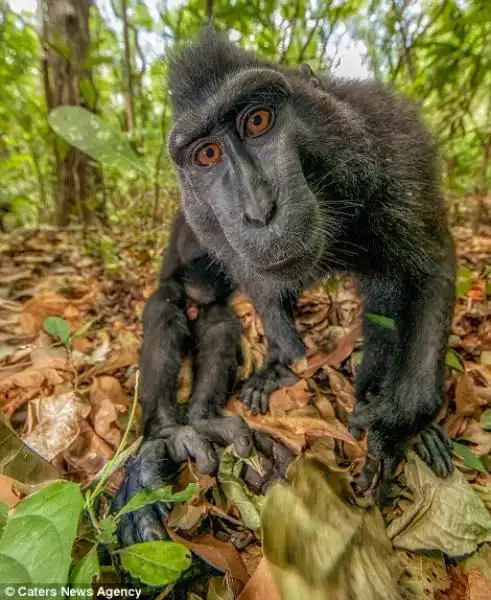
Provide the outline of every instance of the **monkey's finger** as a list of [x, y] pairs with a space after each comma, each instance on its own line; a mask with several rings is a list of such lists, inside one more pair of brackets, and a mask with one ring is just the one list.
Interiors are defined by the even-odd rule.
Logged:
[[138, 542], [138, 537], [132, 515], [131, 513], [122, 515], [118, 524], [118, 528], [117, 533], [121, 547], [126, 547]]
[[275, 440], [269, 436], [259, 431], [254, 431], [254, 444], [257, 450], [262, 453], [267, 457], [273, 460], [276, 469], [282, 478], [286, 478], [287, 469], [290, 464], [295, 458], [295, 454], [283, 444]]
[[179, 428], [176, 432], [166, 443], [170, 455], [173, 460], [178, 463], [184, 462], [189, 459], [195, 460], [198, 469], [201, 473], [206, 474], [211, 473], [216, 470], [218, 463], [216, 455], [211, 444], [190, 426], [184, 426]]
[[142, 508], [133, 513], [134, 526], [136, 533], [136, 543], [156, 540], [167, 539], [167, 533], [164, 527], [161, 519], [158, 513], [154, 510], [154, 506], [150, 505]]
[[425, 463], [429, 465], [431, 464], [431, 457], [427, 447], [421, 437], [420, 435], [414, 442], [413, 447], [416, 452]]
[[452, 451], [453, 447], [453, 442], [440, 425], [433, 423], [430, 427], [431, 430], [435, 433], [448, 449], [448, 450]]
[[431, 430], [422, 432], [421, 437], [423, 442], [427, 449], [430, 456], [430, 462], [427, 463], [439, 476], [446, 477], [453, 469], [453, 464], [447, 447], [439, 435], [432, 428]]
[[193, 427], [201, 434], [214, 442], [223, 446], [227, 446], [233, 444], [238, 455], [247, 458], [251, 454], [253, 447], [253, 434], [245, 422], [240, 416], [235, 415], [230, 417], [225, 417], [200, 421], [193, 423]]

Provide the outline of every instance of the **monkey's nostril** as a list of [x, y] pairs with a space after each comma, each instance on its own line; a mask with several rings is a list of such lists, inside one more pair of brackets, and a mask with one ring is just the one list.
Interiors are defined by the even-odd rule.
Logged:
[[273, 201], [270, 206], [267, 212], [265, 211], [263, 215], [252, 216], [246, 212], [244, 215], [244, 221], [246, 225], [257, 228], [264, 227], [268, 225], [273, 219], [277, 211], [277, 204]]

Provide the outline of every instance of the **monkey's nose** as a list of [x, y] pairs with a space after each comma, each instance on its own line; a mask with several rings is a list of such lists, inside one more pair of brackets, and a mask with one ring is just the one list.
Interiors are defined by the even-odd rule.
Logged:
[[244, 214], [244, 223], [250, 227], [259, 228], [267, 226], [273, 219], [277, 211], [277, 205], [276, 201], [272, 201], [269, 206], [267, 210], [261, 211], [255, 211], [255, 214], [250, 214], [247, 210]]

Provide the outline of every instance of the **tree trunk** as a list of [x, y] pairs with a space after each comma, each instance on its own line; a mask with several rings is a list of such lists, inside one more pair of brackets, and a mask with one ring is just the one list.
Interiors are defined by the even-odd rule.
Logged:
[[127, 10], [127, 0], [122, 0], [121, 3], [123, 29], [124, 49], [124, 63], [123, 67], [124, 71], [124, 90], [126, 121], [126, 128], [133, 143], [135, 142], [135, 114], [134, 99], [133, 82], [131, 60], [131, 52], [129, 36], [129, 28]]
[[[80, 82], [86, 80], [93, 86], [91, 69], [85, 65], [89, 46], [89, 9], [94, 0], [45, 0], [43, 7], [43, 31], [45, 55], [43, 65], [43, 74], [48, 110], [65, 105], [75, 105], [89, 108], [81, 93]], [[91, 208], [88, 201], [92, 199], [96, 183], [100, 181], [100, 174], [97, 168], [84, 153], [68, 146], [57, 137], [56, 152], [56, 200], [55, 219], [58, 226], [66, 226], [74, 214], [85, 224], [97, 221], [97, 208]]]

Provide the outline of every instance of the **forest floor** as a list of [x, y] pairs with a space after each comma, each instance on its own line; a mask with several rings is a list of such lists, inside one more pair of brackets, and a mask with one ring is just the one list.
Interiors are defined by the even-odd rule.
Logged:
[[[0, 410], [26, 444], [54, 465], [63, 477], [85, 484], [93, 479], [120, 443], [134, 393], [143, 307], [155, 285], [160, 249], [128, 233], [108, 238], [79, 232], [39, 231], [5, 235], [0, 241]], [[465, 227], [454, 230], [459, 256], [458, 296], [448, 357], [447, 402], [438, 419], [456, 444], [454, 460], [457, 470], [451, 481], [433, 480], [415, 459], [419, 476], [413, 478], [402, 464], [390, 507], [384, 514], [387, 531], [403, 569], [398, 588], [403, 597], [482, 600], [491, 598], [491, 545], [479, 546], [491, 536], [491, 434], [491, 230], [474, 237]], [[353, 376], [362, 351], [359, 321], [360, 303], [349, 278], [317, 286], [304, 294], [299, 303], [296, 322], [308, 349], [307, 357], [295, 367], [300, 379], [294, 386], [277, 391], [270, 397], [270, 412], [264, 416], [247, 415], [236, 398], [229, 400], [226, 414], [241, 414], [252, 427], [282, 441], [296, 454], [306, 453], [339, 472], [359, 473], [366, 453], [366, 442], [353, 439], [348, 430], [346, 416], [354, 406]], [[229, 575], [199, 598], [234, 598], [228, 586], [234, 579], [243, 599], [275, 599], [273, 585], [261, 565], [261, 547], [254, 524], [259, 504], [238, 476], [234, 486], [224, 486], [221, 477], [202, 476], [186, 464], [179, 480], [198, 482], [200, 492], [187, 503], [175, 506], [167, 523], [174, 537]], [[240, 295], [232, 304], [243, 325], [241, 380], [245, 378], [264, 357], [265, 343], [261, 324], [248, 300]], [[1, 461], [0, 499], [12, 506], [19, 498], [19, 483], [32, 484], [25, 472], [16, 474], [13, 459], [10, 464]], [[69, 324], [72, 336], [64, 345], [56, 342], [64, 333], [45, 325], [47, 317], [59, 317]], [[455, 561], [447, 557], [458, 554], [458, 540], [464, 538], [473, 560]], [[191, 384], [189, 367], [183, 366], [179, 400], [187, 396]], [[455, 504], [469, 492], [472, 497], [455, 520]], [[120, 471], [112, 481], [113, 490], [123, 475]], [[132, 440], [138, 435], [136, 424], [132, 429]]]

